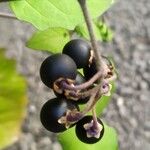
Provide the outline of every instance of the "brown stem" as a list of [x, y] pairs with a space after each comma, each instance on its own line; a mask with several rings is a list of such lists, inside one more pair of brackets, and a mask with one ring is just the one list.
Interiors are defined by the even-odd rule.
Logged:
[[83, 92], [81, 92], [77, 95], [81, 96], [81, 98], [83, 98], [91, 96], [95, 91], [96, 89], [97, 91], [97, 87], [95, 87], [93, 88]]
[[101, 70], [102, 62], [100, 51], [98, 47], [97, 41], [94, 33], [92, 25], [92, 21], [91, 17], [89, 13], [89, 11], [86, 4], [86, 0], [78, 0], [79, 3], [83, 13], [84, 17], [89, 33], [91, 41], [92, 46], [95, 54], [96, 62], [97, 70]]
[[14, 15], [7, 13], [0, 12], [0, 17], [4, 18], [13, 19], [17, 20], [17, 19]]
[[99, 95], [100, 86], [95, 87], [98, 89], [95, 89], [95, 91], [92, 95], [90, 99], [87, 103], [85, 107], [82, 112], [82, 114], [85, 114], [91, 110], [99, 99], [101, 97], [96, 95], [98, 94], [99, 96], [100, 94]]
[[80, 99], [83, 99], [87, 97], [91, 97], [91, 96], [97, 89], [97, 87], [95, 87], [86, 91], [82, 91], [78, 93], [75, 92], [70, 94], [72, 97], [77, 98], [79, 99], [75, 99], [72, 100], [78, 101]]
[[[98, 84], [94, 89], [92, 95], [91, 95], [89, 100], [86, 104], [84, 109], [83, 110], [79, 112], [80, 111], [74, 112], [70, 112], [70, 115], [69, 113], [68, 118], [71, 116], [74, 122], [76, 122], [86, 115], [91, 109], [93, 112], [93, 119], [94, 119], [96, 124], [94, 125], [97, 126], [97, 125], [96, 121], [97, 123], [96, 113], [94, 109], [95, 105], [99, 99], [100, 99], [103, 94], [101, 91], [101, 84]], [[74, 116], [76, 117], [73, 117]]]
[[98, 126], [98, 123], [97, 118], [95, 105], [92, 109], [93, 121], [93, 125], [97, 130]]
[[97, 80], [102, 76], [102, 72], [100, 71], [98, 72], [88, 81], [82, 84], [78, 85], [76, 85], [72, 86], [68, 84], [64, 81], [62, 81], [61, 85], [63, 89], [74, 90], [83, 90], [89, 87]]
[[69, 123], [73, 122], [74, 123], [78, 121], [84, 117], [87, 113], [88, 112], [91, 110], [94, 105], [93, 106], [93, 102], [95, 105], [95, 100], [96, 92], [92, 94], [90, 98], [90, 99], [86, 105], [88, 107], [85, 107], [83, 111], [69, 112], [66, 117], [66, 118]]

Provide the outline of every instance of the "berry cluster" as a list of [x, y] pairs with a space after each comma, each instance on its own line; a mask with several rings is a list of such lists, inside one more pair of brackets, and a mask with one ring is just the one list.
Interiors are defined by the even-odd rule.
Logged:
[[[40, 117], [42, 123], [45, 128], [50, 131], [55, 133], [62, 132], [75, 125], [76, 127], [75, 131], [78, 138], [83, 142], [91, 144], [96, 142], [100, 140], [104, 133], [104, 126], [101, 120], [97, 118], [94, 111], [94, 107], [98, 99], [103, 95], [109, 94], [110, 88], [110, 84], [108, 83], [113, 75], [113, 68], [110, 62], [106, 57], [102, 56], [103, 60], [103, 68], [99, 71], [96, 67], [96, 63], [94, 54], [92, 49], [89, 43], [81, 39], [74, 39], [67, 43], [64, 47], [62, 53], [52, 55], [45, 59], [42, 64], [40, 69], [40, 73], [41, 79], [43, 83], [54, 91], [56, 97], [46, 102], [43, 106], [41, 110]], [[80, 104], [87, 104], [83, 110], [78, 109]], [[83, 69], [84, 76], [78, 72], [78, 69]], [[93, 116], [86, 115], [91, 109], [93, 113]], [[103, 79], [100, 83], [99, 80], [102, 78]]]

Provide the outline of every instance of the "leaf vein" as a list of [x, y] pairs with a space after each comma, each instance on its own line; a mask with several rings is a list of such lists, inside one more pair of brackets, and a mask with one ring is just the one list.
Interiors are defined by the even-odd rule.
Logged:
[[30, 4], [29, 1], [26, 0], [27, 3], [30, 7], [31, 5], [31, 9], [32, 8], [39, 14], [47, 20], [48, 20], [47, 17], [48, 16], [45, 16], [41, 13], [34, 7], [32, 7], [34, 6]]

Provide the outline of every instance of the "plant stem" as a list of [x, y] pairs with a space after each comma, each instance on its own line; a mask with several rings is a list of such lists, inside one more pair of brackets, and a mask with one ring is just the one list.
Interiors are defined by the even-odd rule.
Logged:
[[[96, 96], [99, 90], [99, 87], [96, 87], [95, 91], [94, 91], [89, 100], [86, 104], [86, 105], [82, 111], [78, 112], [76, 112], [77, 116], [79, 113], [81, 117], [82, 115], [82, 117], [86, 115], [95, 105], [96, 103], [99, 99], [96, 98]], [[78, 121], [77, 119], [76, 121]], [[73, 113], [74, 115], [74, 112]], [[73, 116], [73, 115], [72, 114], [72, 116]]]
[[89, 87], [97, 80], [102, 76], [102, 72], [100, 71], [98, 72], [88, 81], [82, 84], [78, 85], [76, 85], [72, 86], [67, 83], [64, 81], [62, 81], [61, 85], [61, 89], [76, 90], [83, 90]]
[[98, 129], [98, 122], [97, 118], [95, 104], [92, 109], [93, 122], [93, 127], [97, 129]]
[[99, 99], [101, 97], [97, 98], [96, 99], [97, 95], [98, 91], [99, 91], [99, 87], [95, 87], [97, 88], [91, 96], [89, 100], [86, 104], [85, 108], [81, 111], [83, 115], [87, 114], [87, 112], [88, 112], [94, 107], [96, 103]]
[[[97, 86], [94, 87], [94, 88], [86, 90], [87, 91], [82, 91], [78, 93], [77, 93], [74, 91], [68, 94], [71, 96], [72, 100], [78, 101], [79, 99], [83, 99], [89, 97], [94, 93], [95, 93], [96, 89], [97, 91]], [[73, 100], [73, 98], [74, 98], [74, 99]], [[76, 98], [77, 98], [77, 99], [76, 100]]]
[[17, 19], [14, 15], [7, 13], [0, 12], [0, 17], [4, 18], [13, 19]]
[[78, 0], [79, 3], [83, 13], [84, 17], [87, 27], [87, 28], [89, 32], [90, 37], [93, 50], [95, 55], [96, 61], [97, 70], [101, 70], [102, 66], [102, 61], [100, 51], [98, 47], [98, 46], [95, 35], [93, 29], [92, 25], [92, 21], [91, 17], [89, 13], [89, 11], [86, 4], [86, 0]]

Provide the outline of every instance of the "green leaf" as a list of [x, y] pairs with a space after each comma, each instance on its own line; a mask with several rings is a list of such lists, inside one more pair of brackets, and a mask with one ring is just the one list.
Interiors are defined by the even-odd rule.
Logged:
[[105, 123], [104, 126], [105, 129], [103, 138], [98, 142], [94, 144], [87, 144], [83, 143], [80, 141], [78, 139], [75, 134], [74, 128], [72, 128], [58, 135], [58, 139], [60, 142], [63, 148], [63, 150], [80, 150], [81, 148], [85, 150], [118, 150], [118, 144], [117, 135], [114, 129], [110, 127], [108, 127]]
[[68, 30], [61, 28], [50, 28], [48, 29], [43, 31], [39, 31], [35, 33], [27, 43], [27, 46], [30, 48], [38, 50], [46, 50], [56, 53], [62, 51], [62, 49], [64, 46], [70, 39]]
[[[85, 23], [84, 24], [78, 25], [76, 26], [75, 31], [78, 35], [85, 38], [89, 40], [90, 39], [88, 29], [87, 31], [87, 27]], [[102, 40], [102, 36], [99, 31], [99, 30], [95, 24], [93, 22], [93, 28], [96, 38], [97, 39]]]
[[24, 80], [21, 76], [16, 73], [15, 62], [16, 61], [6, 59], [4, 56], [3, 51], [4, 50], [0, 49], [0, 149], [2, 149], [7, 146], [11, 144], [17, 140], [20, 133], [21, 125], [25, 115], [25, 110], [27, 102], [27, 99], [25, 94], [26, 92], [26, 84]]
[[104, 42], [111, 41], [113, 38], [113, 34], [111, 30], [112, 29], [109, 29], [105, 23], [99, 20], [97, 20], [93, 23], [95, 23], [96, 27], [99, 31], [100, 36], [101, 34], [102, 40], [102, 41], [106, 41]]
[[102, 96], [98, 102], [97, 101], [96, 107], [96, 111], [97, 115], [100, 115], [109, 103], [111, 99], [112, 94], [115, 92], [115, 85], [116, 84], [112, 83], [111, 96]]
[[[97, 21], [93, 21], [93, 28], [96, 38], [97, 39], [101, 41], [111, 41], [113, 37], [112, 31], [106, 26], [106, 24], [100, 21], [96, 20]], [[77, 25], [75, 29], [75, 32], [80, 36], [85, 38], [89, 40], [90, 39], [88, 31], [85, 23], [83, 24]]]
[[[83, 16], [79, 5], [77, 0], [20, 0], [22, 1], [18, 1], [10, 2], [10, 5], [15, 14], [18, 19], [26, 21], [31, 23], [37, 28], [41, 30], [44, 30], [50, 27], [60, 27], [68, 29], [73, 30], [77, 24], [84, 22]], [[92, 18], [95, 18], [99, 16], [103, 13], [113, 4], [114, 0], [88, 0], [87, 2]]]

